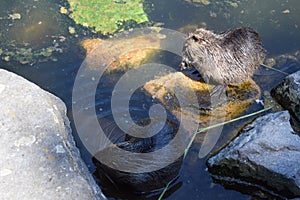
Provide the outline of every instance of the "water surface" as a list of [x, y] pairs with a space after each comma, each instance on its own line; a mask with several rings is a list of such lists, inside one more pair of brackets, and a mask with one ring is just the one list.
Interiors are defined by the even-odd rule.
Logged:
[[[81, 151], [83, 158], [93, 173], [95, 169], [91, 157], [85, 149], [77, 136], [76, 130], [73, 125], [71, 103], [72, 88], [77, 71], [85, 57], [85, 52], [80, 46], [80, 41], [85, 38], [101, 36], [93, 34], [88, 30], [77, 25], [65, 15], [59, 13], [60, 6], [67, 6], [66, 2], [61, 0], [48, 1], [44, 0], [1, 0], [0, 5], [0, 27], [0, 40], [2, 53], [0, 63], [0, 67], [14, 72], [37, 84], [44, 89], [58, 96], [66, 103], [74, 134], [77, 144]], [[222, 1], [215, 1], [207, 6], [196, 4], [188, 3], [183, 0], [166, 0], [162, 1], [146, 0], [144, 4], [147, 13], [153, 22], [161, 22], [165, 28], [184, 31], [198, 27], [205, 27], [219, 32], [232, 28], [242, 26], [250, 26], [257, 30], [260, 34], [269, 57], [276, 56], [280, 54], [291, 54], [300, 48], [300, 0], [268, 0], [262, 1], [254, 0], [232, 1], [238, 3], [236, 7]], [[214, 184], [206, 168], [205, 162], [206, 158], [198, 159], [199, 146], [195, 142], [184, 162], [178, 178], [164, 197], [171, 200], [192, 199], [250, 199], [251, 197], [233, 190], [226, 190], [220, 185]], [[24, 48], [39, 52], [40, 50], [55, 46], [63, 51], [55, 51], [48, 57], [39, 57], [27, 64], [22, 65], [19, 61], [11, 56], [10, 61], [5, 61], [5, 52], [15, 52]], [[255, 81], [261, 86], [262, 91], [270, 91], [285, 75], [278, 73], [270, 73], [261, 68], [254, 76]], [[134, 116], [136, 121], [145, 117], [144, 113], [151, 104], [151, 100], [141, 92], [137, 92], [133, 98]], [[251, 119], [247, 119], [225, 126], [221, 137], [215, 149], [222, 146], [236, 134], [243, 124]], [[102, 189], [107, 196], [113, 199], [156, 199], [157, 195], [134, 197], [127, 194], [120, 194], [109, 186]], [[154, 62], [172, 63], [175, 67], [181, 61], [169, 55], [156, 56]], [[300, 69], [299, 63], [289, 60], [280, 67], [285, 71], [291, 73]], [[97, 95], [110, 95], [110, 88], [115, 83], [107, 81], [106, 90], [98, 90]], [[262, 106], [254, 103], [243, 114], [249, 113], [262, 108]], [[9, 14], [20, 13], [22, 19], [10, 19]], [[107, 108], [101, 117], [110, 118], [112, 112]], [[101, 101], [96, 99], [96, 107], [103, 105], [109, 105], [109, 102]], [[69, 26], [76, 27], [76, 34], [70, 34], [68, 30]], [[108, 131], [116, 130], [113, 122]]]

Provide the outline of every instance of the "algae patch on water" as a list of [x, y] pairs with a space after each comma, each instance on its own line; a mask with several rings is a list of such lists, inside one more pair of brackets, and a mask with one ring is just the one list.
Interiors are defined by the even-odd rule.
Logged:
[[143, 0], [88, 0], [68, 0], [70, 7], [71, 12], [70, 16], [76, 23], [93, 28], [95, 32], [100, 32], [105, 35], [110, 34], [117, 32], [124, 23], [129, 23], [134, 22], [138, 24], [148, 22], [148, 18], [143, 9]]

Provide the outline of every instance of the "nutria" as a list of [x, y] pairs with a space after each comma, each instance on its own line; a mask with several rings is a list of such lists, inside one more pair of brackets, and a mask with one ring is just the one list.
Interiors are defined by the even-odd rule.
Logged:
[[216, 34], [211, 31], [203, 29], [198, 29], [194, 32], [189, 34], [185, 42], [183, 49], [183, 59], [181, 64], [181, 68], [195, 67], [199, 72], [205, 81], [217, 85], [222, 85], [226, 86], [231, 85], [235, 86], [239, 85], [251, 77], [256, 69], [258, 68], [265, 58], [265, 51], [262, 46], [262, 42], [257, 32], [251, 28], [243, 27], [224, 32], [219, 34]]

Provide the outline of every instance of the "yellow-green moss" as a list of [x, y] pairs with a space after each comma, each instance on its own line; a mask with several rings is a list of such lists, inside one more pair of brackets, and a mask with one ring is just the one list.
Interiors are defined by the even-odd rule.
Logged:
[[139, 24], [143, 23], [148, 21], [148, 18], [143, 9], [143, 0], [68, 0], [70, 7], [71, 12], [70, 16], [76, 23], [93, 28], [96, 32], [100, 32], [103, 34], [111, 34], [117, 32], [121, 26], [125, 23], [135, 22]]

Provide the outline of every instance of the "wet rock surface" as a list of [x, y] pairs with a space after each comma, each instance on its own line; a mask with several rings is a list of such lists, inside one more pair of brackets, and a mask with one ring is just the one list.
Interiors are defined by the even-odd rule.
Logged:
[[300, 71], [298, 71], [286, 77], [278, 86], [273, 89], [271, 93], [274, 98], [286, 109], [288, 109], [296, 118], [300, 123]]
[[[86, 49], [87, 55], [87, 65], [90, 70], [96, 70], [104, 67], [107, 65], [109, 66], [108, 71], [126, 71], [130, 69], [139, 67], [140, 65], [145, 63], [155, 52], [160, 46], [161, 39], [165, 37], [164, 35], [160, 34], [155, 31], [144, 35], [140, 35], [136, 37], [122, 38], [112, 40], [90, 39], [84, 40], [81, 45]], [[135, 46], [131, 45], [135, 43]]]
[[[289, 121], [290, 116], [287, 110], [282, 112], [272, 113], [258, 118], [242, 130], [240, 135], [236, 138], [225, 148], [215, 155], [210, 158], [207, 162], [209, 170], [216, 181], [221, 183], [225, 186], [237, 184], [244, 187], [239, 187], [242, 192], [249, 193], [270, 198], [293, 198], [300, 197], [300, 138], [292, 128]], [[264, 195], [265, 192], [269, 195]]]
[[[168, 145], [174, 137], [178, 130], [178, 123], [175, 119], [171, 120], [169, 116], [166, 122], [157, 122], [152, 124], [147, 130], [151, 133], [155, 126], [165, 123], [165, 126], [154, 136], [146, 138], [138, 138], [131, 135], [134, 130], [129, 130], [125, 136], [124, 141], [114, 144], [100, 151], [93, 157], [93, 161], [97, 168], [97, 170], [94, 175], [102, 181], [100, 182], [112, 182], [114, 188], [118, 191], [123, 191], [125, 195], [129, 191], [140, 195], [154, 192], [164, 188], [169, 182], [177, 177], [182, 163], [181, 149], [183, 144], [178, 142], [160, 153], [153, 153]], [[133, 197], [124, 196], [122, 199], [132, 199]], [[120, 149], [127, 150], [124, 152], [120, 151]]]
[[[190, 116], [193, 121], [202, 122], [213, 121], [217, 122], [222, 119], [232, 119], [240, 114], [255, 100], [260, 98], [260, 89], [254, 81], [248, 81], [237, 87], [227, 87], [227, 95], [225, 98], [225, 102], [215, 107], [211, 111], [209, 108], [212, 101], [218, 101], [211, 98], [210, 93], [214, 86], [201, 81], [193, 80], [181, 72], [175, 72], [159, 77], [154, 80], [147, 82], [144, 86], [145, 90], [154, 98], [157, 99], [170, 110], [176, 110], [172, 113], [177, 117], [176, 111], [182, 112], [179, 107], [193, 107], [198, 109], [200, 115], [192, 115], [195, 113], [189, 112], [181, 113]], [[176, 101], [176, 91], [182, 95], [184, 99], [179, 106]], [[196, 102], [190, 99], [191, 95], [189, 93], [191, 90], [197, 97]]]
[[14, 74], [0, 69], [0, 178], [1, 181], [0, 188], [1, 199], [102, 199], [101, 192], [95, 183], [87, 168], [81, 159], [79, 152], [75, 145], [71, 132], [69, 121], [66, 116], [66, 108], [63, 102], [58, 98], [43, 90], [34, 84]]

